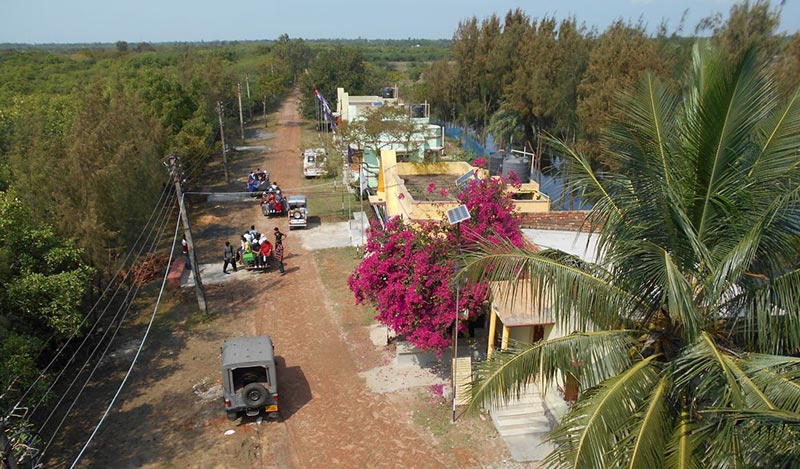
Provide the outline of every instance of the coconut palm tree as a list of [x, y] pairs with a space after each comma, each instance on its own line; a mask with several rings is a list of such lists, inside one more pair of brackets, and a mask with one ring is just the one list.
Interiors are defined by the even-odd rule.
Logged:
[[800, 459], [800, 287], [800, 93], [787, 102], [779, 102], [766, 68], [757, 65], [752, 52], [737, 63], [727, 63], [712, 48], [696, 46], [686, 92], [676, 98], [650, 76], [620, 102], [626, 119], [607, 131], [608, 153], [620, 170], [614, 174], [597, 174], [586, 159], [563, 144], [554, 143], [580, 170], [579, 185], [596, 202], [589, 218], [592, 231], [599, 233], [598, 260], [594, 264], [556, 250], [531, 251], [487, 244], [464, 255], [465, 275], [486, 280], [519, 280], [529, 298], [545, 299], [559, 328], [573, 333], [499, 354], [486, 363], [472, 387], [472, 408], [514, 397], [535, 374], [546, 387], [570, 374], [580, 381], [580, 396], [549, 437], [556, 447], [544, 462], [551, 467], [596, 468], [627, 467], [799, 467]]

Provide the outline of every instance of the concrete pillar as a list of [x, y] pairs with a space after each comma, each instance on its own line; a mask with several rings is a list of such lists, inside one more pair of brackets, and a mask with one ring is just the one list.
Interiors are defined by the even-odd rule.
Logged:
[[506, 350], [508, 347], [509, 338], [510, 334], [510, 329], [507, 325], [503, 325], [502, 337], [501, 346], [501, 350]]
[[494, 351], [494, 339], [496, 331], [497, 319], [497, 315], [496, 311], [494, 307], [491, 307], [490, 318], [488, 334], [487, 359], [490, 359]]

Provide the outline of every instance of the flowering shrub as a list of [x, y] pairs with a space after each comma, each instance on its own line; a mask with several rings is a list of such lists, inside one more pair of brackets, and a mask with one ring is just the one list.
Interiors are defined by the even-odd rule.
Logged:
[[[457, 307], [453, 278], [456, 270], [458, 250], [454, 248], [459, 242], [463, 245], [476, 242], [480, 238], [498, 241], [502, 237], [519, 246], [523, 244], [523, 238], [513, 212], [513, 202], [503, 191], [505, 184], [501, 181], [475, 179], [459, 194], [458, 199], [469, 208], [472, 218], [462, 223], [458, 230], [443, 221], [433, 221], [411, 225], [397, 217], [387, 222], [385, 228], [375, 224], [371, 226], [365, 249], [366, 256], [347, 280], [357, 303], [368, 303], [376, 308], [378, 320], [421, 349], [434, 351], [440, 354], [448, 347], [456, 310], [466, 312], [466, 319], [474, 319], [481, 313], [488, 291], [486, 283], [468, 283], [460, 287]], [[466, 324], [459, 323], [459, 330], [466, 329]]]

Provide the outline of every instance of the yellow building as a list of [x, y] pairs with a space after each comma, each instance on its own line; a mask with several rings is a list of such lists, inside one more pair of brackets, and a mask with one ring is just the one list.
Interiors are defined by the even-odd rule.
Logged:
[[[459, 205], [456, 196], [458, 189], [455, 182], [461, 176], [471, 171], [476, 171], [478, 176], [482, 178], [488, 177], [488, 171], [475, 167], [464, 161], [454, 162], [419, 163], [397, 162], [397, 153], [393, 150], [383, 150], [381, 154], [377, 193], [369, 198], [371, 204], [380, 207], [386, 219], [399, 216], [408, 221], [442, 220], [446, 211]], [[540, 192], [538, 183], [533, 182], [522, 185], [519, 189], [510, 188], [518, 211], [524, 213], [549, 211], [550, 203], [548, 196]], [[433, 184], [434, 190], [428, 190]]]

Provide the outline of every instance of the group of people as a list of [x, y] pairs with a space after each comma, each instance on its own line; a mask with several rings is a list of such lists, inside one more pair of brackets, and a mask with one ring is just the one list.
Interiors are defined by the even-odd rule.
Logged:
[[266, 204], [268, 208], [268, 213], [282, 213], [283, 211], [285, 200], [277, 183], [273, 181], [267, 189], [262, 193], [261, 202], [262, 205]]
[[268, 173], [258, 168], [254, 171], [248, 175], [248, 190], [251, 192], [255, 192], [263, 189], [268, 182]]
[[223, 273], [228, 274], [227, 266], [231, 265], [234, 272], [238, 272], [237, 262], [245, 266], [252, 265], [257, 268], [267, 269], [274, 260], [278, 265], [280, 276], [285, 274], [283, 259], [284, 248], [282, 240], [287, 236], [280, 231], [278, 227], [273, 228], [275, 240], [274, 246], [270, 241], [265, 233], [259, 233], [252, 224], [250, 229], [241, 236], [240, 248], [236, 249], [231, 245], [230, 241], [226, 241], [223, 253], [224, 264], [223, 265]]

